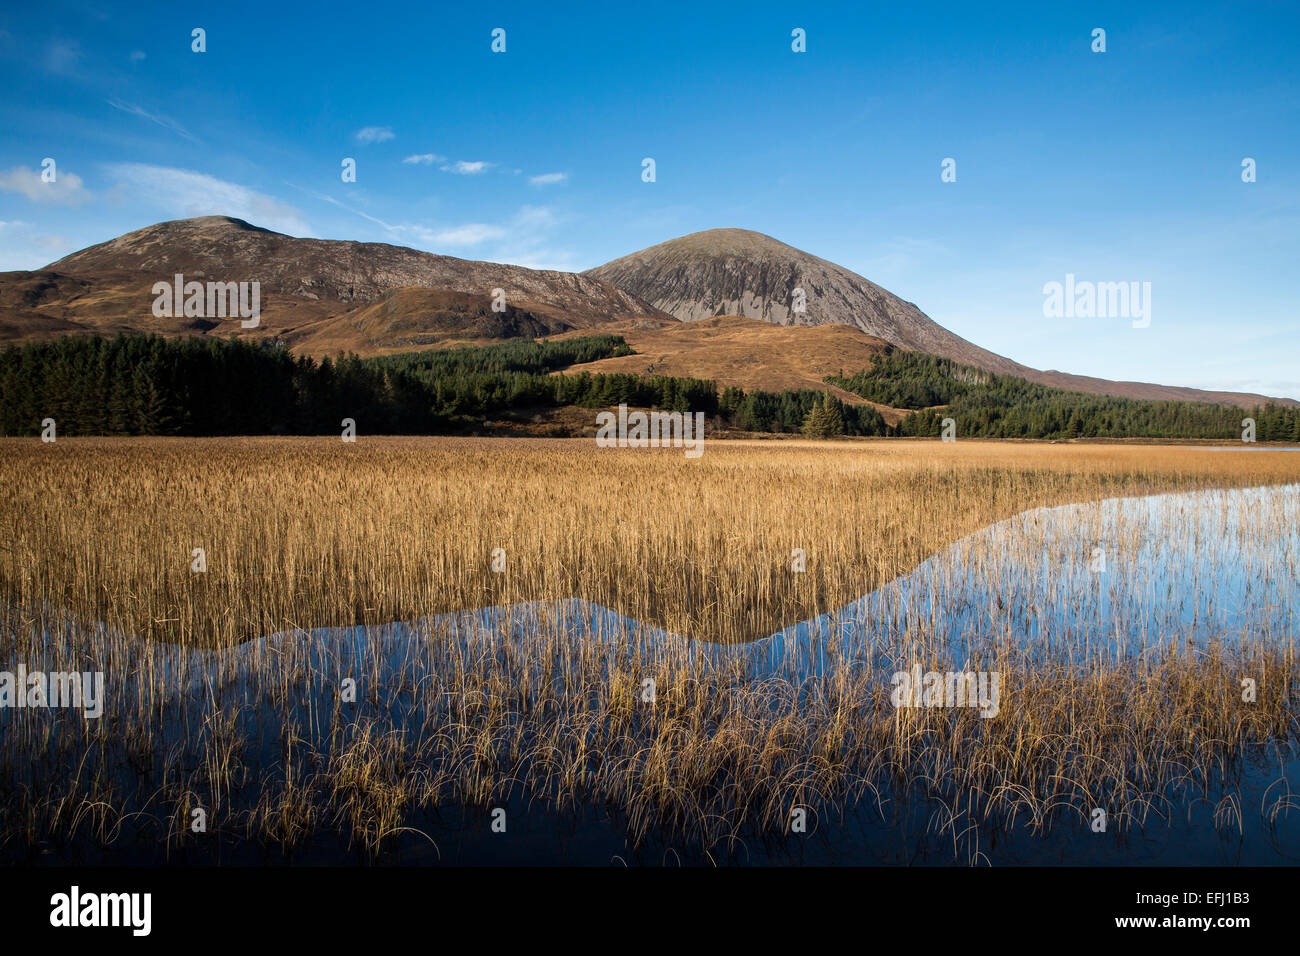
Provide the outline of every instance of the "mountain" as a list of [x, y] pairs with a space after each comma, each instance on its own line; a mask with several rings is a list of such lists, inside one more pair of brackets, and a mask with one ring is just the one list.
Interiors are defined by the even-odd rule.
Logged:
[[[1132, 398], [1208, 401], [1249, 407], [1270, 401], [1264, 396], [1098, 379], [1033, 369], [973, 345], [934, 322], [916, 307], [859, 275], [757, 232], [722, 228], [671, 240], [579, 274], [460, 259], [382, 243], [295, 238], [228, 217], [213, 216], [158, 223], [74, 253], [37, 271], [0, 273], [0, 342], [29, 342], [74, 333], [150, 332], [166, 335], [228, 335], [277, 341], [316, 357], [351, 351], [361, 356], [597, 332], [621, 333], [639, 354], [592, 363], [592, 369], [700, 376], [749, 389], [820, 388], [825, 374], [859, 372], [888, 346], [918, 351], [1060, 388]], [[180, 274], [188, 281], [258, 281], [261, 293], [261, 323], [252, 330], [231, 319], [154, 316], [152, 286]], [[792, 311], [795, 288], [806, 294], [806, 312]], [[505, 290], [505, 311], [491, 308], [495, 289]]]
[[569, 273], [462, 259], [382, 243], [294, 238], [230, 217], [211, 216], [159, 223], [67, 256], [50, 265], [47, 270], [74, 276], [126, 271], [155, 275], [164, 279], [179, 271], [188, 277], [259, 280], [264, 293], [349, 301], [373, 301], [401, 287], [435, 288], [490, 297], [494, 288], [503, 288], [510, 299], [555, 307], [574, 317], [602, 318], [644, 313], [645, 303], [601, 281]]
[[[849, 270], [760, 233], [742, 229], [726, 228], [693, 233], [620, 257], [582, 274], [610, 283], [686, 323], [730, 314], [785, 326], [847, 325], [898, 347], [939, 356], [999, 374], [1012, 375], [1057, 388], [1131, 398], [1202, 401], [1251, 406], [1270, 400], [1266, 396], [1133, 382], [1120, 382], [1031, 368], [972, 344], [928, 318], [918, 307]], [[804, 290], [805, 310], [797, 313], [793, 308], [797, 288]]]
[[[738, 229], [714, 229], [677, 238], [622, 257], [583, 273], [628, 291], [684, 322], [730, 314], [783, 325], [848, 325], [903, 348], [946, 357], [976, 366], [1003, 364], [1008, 374], [1016, 364], [972, 345], [931, 320], [916, 307], [857, 274], [760, 233]], [[805, 291], [806, 312], [791, 311], [796, 288]]]
[[[227, 217], [214, 216], [158, 223], [69, 255], [41, 270], [0, 274], [0, 338], [21, 342], [61, 333], [136, 331], [175, 334], [203, 333], [215, 328], [259, 338], [274, 337], [305, 351], [352, 350], [362, 354], [526, 336], [546, 335], [630, 317], [662, 315], [647, 303], [602, 281], [571, 273], [460, 259], [387, 244], [294, 238]], [[171, 280], [178, 272], [188, 281], [256, 281], [260, 282], [262, 325], [244, 334], [235, 321], [154, 317], [152, 284]], [[504, 289], [506, 312], [492, 311], [493, 289]]]

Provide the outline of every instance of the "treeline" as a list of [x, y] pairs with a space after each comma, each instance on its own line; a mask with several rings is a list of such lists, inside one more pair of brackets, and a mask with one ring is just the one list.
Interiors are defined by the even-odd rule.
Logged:
[[596, 408], [624, 403], [673, 411], [703, 411], [711, 415], [718, 411], [717, 385], [712, 381], [668, 376], [644, 376], [622, 373], [583, 373], [558, 377], [549, 373], [576, 364], [635, 353], [620, 336], [600, 335], [553, 342], [523, 342], [500, 345], [410, 353], [365, 360], [373, 366], [408, 377], [424, 387], [436, 425], [449, 426], [459, 420], [526, 408], [573, 406]]
[[986, 386], [992, 377], [990, 373], [931, 355], [900, 350], [890, 346], [872, 367], [846, 378], [842, 375], [826, 377], [826, 381], [875, 402], [896, 408], [918, 409], [951, 403], [954, 399], [968, 394], [971, 389]]
[[[338, 434], [343, 418], [355, 419], [358, 429], [373, 434], [440, 434], [478, 429], [486, 417], [566, 406], [601, 408], [618, 404], [720, 415], [732, 426], [757, 431], [799, 431], [820, 393], [810, 390], [773, 393], [727, 389], [720, 401], [716, 382], [700, 379], [615, 373], [554, 375], [549, 372], [579, 363], [633, 353], [621, 337], [600, 335], [555, 342], [523, 342], [484, 347], [428, 351], [365, 359], [350, 356], [320, 360], [294, 355], [280, 345], [232, 339], [124, 334], [115, 337], [71, 336], [50, 342], [6, 347], [0, 354], [0, 435], [37, 435], [45, 418], [54, 419], [59, 435], [147, 435]], [[883, 420], [869, 407], [866, 414], [835, 401], [850, 434], [884, 434]]]
[[410, 380], [369, 365], [354, 357], [318, 362], [270, 344], [197, 337], [175, 338], [122, 334], [115, 337], [77, 336], [0, 351], [0, 431], [7, 435], [39, 434], [41, 420], [53, 418], [60, 435], [170, 435], [315, 434], [339, 431], [344, 416], [367, 421], [374, 430], [401, 432], [419, 429], [424, 417], [418, 387]]
[[1205, 403], [1135, 400], [1064, 391], [914, 353], [893, 350], [869, 370], [850, 377], [830, 376], [826, 380], [871, 400], [915, 410], [892, 429], [870, 405], [850, 405], [817, 390], [747, 391], [700, 379], [615, 373], [551, 374], [558, 369], [632, 352], [621, 336], [599, 335], [554, 342], [521, 342], [485, 347], [437, 350], [366, 359], [349, 356], [316, 361], [271, 343], [201, 337], [173, 338], [123, 334], [116, 337], [75, 336], [0, 350], [0, 435], [37, 435], [45, 418], [55, 420], [59, 435], [158, 435], [327, 434], [339, 432], [343, 418], [355, 419], [358, 430], [374, 434], [444, 434], [478, 430], [489, 417], [525, 415], [568, 405], [594, 409], [621, 404], [672, 411], [701, 411], [745, 431], [840, 435], [941, 435], [943, 417], [955, 419], [957, 436], [1009, 438], [1167, 437], [1241, 439], [1243, 417], [1255, 418], [1257, 440], [1300, 441], [1300, 409], [1273, 405], [1251, 411]]
[[[888, 435], [888, 428], [881, 414], [869, 405], [851, 406], [821, 391], [811, 389], [787, 390], [777, 393], [758, 391], [744, 391], [735, 387], [728, 387], [723, 390], [718, 409], [723, 418], [738, 429], [757, 432], [793, 432], [808, 431], [808, 425], [813, 424], [813, 437], [829, 437], [843, 434], [873, 436]], [[827, 418], [812, 415], [819, 404], [827, 410]]]
[[121, 334], [115, 337], [71, 336], [50, 342], [8, 347], [0, 355], [0, 434], [37, 435], [45, 418], [55, 419], [59, 435], [150, 435], [323, 434], [338, 432], [345, 417], [372, 434], [416, 434], [454, 432], [479, 424], [485, 414], [568, 405], [637, 404], [667, 409], [717, 412], [717, 390], [714, 383], [697, 380], [614, 375], [552, 376], [548, 370], [631, 352], [621, 336], [598, 336], [555, 343], [532, 342], [362, 359], [350, 355], [318, 362], [274, 344], [230, 339]]
[[527, 340], [496, 345], [412, 352], [367, 359], [370, 364], [383, 368], [430, 375], [520, 372], [546, 373], [573, 365], [613, 357], [636, 354], [619, 335], [593, 335], [558, 341], [543, 341]]
[[[1196, 438], [1241, 440], [1244, 418], [1254, 418], [1258, 441], [1300, 441], [1300, 408], [1271, 404], [1248, 411], [1238, 407], [1199, 402], [1132, 399], [1069, 391], [1033, 383], [1018, 377], [993, 374], [944, 359], [918, 353], [890, 350], [870, 369], [852, 376], [827, 376], [826, 381], [871, 400], [913, 410], [890, 433], [905, 436], [940, 436], [944, 417], [953, 419], [957, 436], [1001, 438]], [[944, 405], [939, 411], [926, 407]]]

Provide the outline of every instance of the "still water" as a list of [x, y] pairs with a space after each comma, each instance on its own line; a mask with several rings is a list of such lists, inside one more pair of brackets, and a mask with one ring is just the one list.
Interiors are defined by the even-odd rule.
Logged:
[[[146, 681], [183, 710], [191, 702], [218, 700], [238, 714], [249, 738], [264, 741], [262, 757], [274, 764], [279, 748], [278, 726], [258, 686], [267, 659], [285, 657], [301, 662], [311, 685], [330, 687], [349, 674], [366, 673], [369, 685], [418, 687], [435, 657], [412, 652], [434, 640], [468, 653], [509, 653], [527, 660], [559, 631], [610, 665], [661, 657], [703, 668], [729, 663], [747, 680], [781, 680], [805, 687], [839, 668], [871, 665], [875, 673], [907, 668], [917, 645], [943, 649], [958, 670], [1011, 644], [1028, 661], [1067, 662], [1072, 667], [1132, 662], [1171, 646], [1196, 650], [1248, 639], [1292, 647], [1300, 620], [1300, 488], [1299, 484], [1269, 488], [1218, 490], [1118, 499], [1025, 512], [954, 543], [913, 570], [844, 607], [746, 645], [722, 646], [663, 632], [579, 599], [483, 609], [388, 625], [278, 633], [223, 654], [153, 646], [131, 678], [115, 685], [129, 700], [133, 681]], [[1016, 820], [995, 826], [961, 816], [917, 788], [895, 788], [829, 819], [811, 818], [808, 833], [795, 838], [756, 833], [708, 852], [654, 837], [632, 850], [618, 814], [591, 808], [560, 814], [522, 796], [507, 804], [511, 838], [491, 833], [484, 815], [454, 807], [419, 814], [404, 825], [427, 835], [396, 838], [383, 857], [384, 862], [486, 864], [761, 864], [1293, 864], [1300, 861], [1300, 795], [1291, 795], [1300, 760], [1290, 745], [1274, 745], [1243, 753], [1231, 779], [1204, 781], [1170, 793], [1143, 825], [1100, 836], [1076, 821], [1032, 833]], [[262, 863], [262, 852], [245, 844], [199, 850], [199, 859]], [[335, 862], [350, 850], [319, 840], [293, 858], [300, 862]], [[400, 693], [381, 711], [398, 733], [412, 714]], [[105, 851], [99, 862], [147, 862], [150, 854], [139, 847]], [[1242, 809], [1230, 826], [1215, 825], [1214, 812], [1228, 796]], [[306, 727], [322, 726], [317, 715], [304, 713]]]

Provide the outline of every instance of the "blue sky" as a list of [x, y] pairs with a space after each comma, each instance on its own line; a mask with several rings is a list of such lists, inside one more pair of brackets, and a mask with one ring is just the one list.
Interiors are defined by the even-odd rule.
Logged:
[[[754, 229], [862, 273], [969, 340], [1029, 365], [1092, 375], [1300, 397], [1300, 11], [1295, 4], [1206, 5], [1054, 4], [451, 4], [223, 4], [10, 4], [0, 23], [0, 270], [35, 268], [77, 249], [164, 219], [221, 212], [296, 235], [391, 242], [462, 257], [577, 270], [676, 236], [722, 225]], [[1135, 329], [1126, 318], [1044, 318], [1043, 286], [1070, 273], [1080, 280], [1151, 282], [1151, 326]], [[56, 183], [39, 182], [43, 158], [56, 159]], [[357, 182], [340, 181], [343, 158], [357, 160]], [[1256, 160], [1257, 182], [1241, 182], [1242, 158]], [[807, 53], [791, 52], [793, 28], [806, 30]], [[205, 29], [207, 52], [191, 52], [192, 28]], [[494, 27], [506, 29], [506, 53], [490, 51]], [[656, 182], [641, 181], [642, 158], [656, 159]], [[957, 181], [941, 182], [940, 163], [955, 158]], [[1091, 51], [1096, 27], [1106, 29], [1106, 53]]]

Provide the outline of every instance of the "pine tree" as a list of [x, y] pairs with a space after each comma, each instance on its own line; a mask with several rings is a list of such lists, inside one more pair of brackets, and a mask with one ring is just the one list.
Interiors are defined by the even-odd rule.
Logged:
[[818, 398], [806, 417], [803, 424], [803, 431], [804, 435], [811, 438], [824, 439], [842, 435], [844, 431], [843, 419], [837, 407], [831, 404], [830, 400], [824, 396]]
[[827, 412], [828, 425], [831, 436], [842, 436], [845, 432], [845, 425], [839, 402], [828, 397], [824, 398], [824, 407]]
[[137, 416], [135, 433], [143, 435], [165, 435], [170, 433], [172, 424], [167, 400], [151, 376], [142, 365], [135, 370], [133, 382], [137, 409]]

